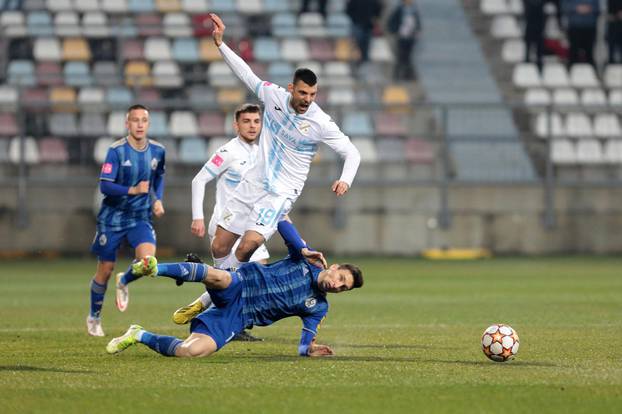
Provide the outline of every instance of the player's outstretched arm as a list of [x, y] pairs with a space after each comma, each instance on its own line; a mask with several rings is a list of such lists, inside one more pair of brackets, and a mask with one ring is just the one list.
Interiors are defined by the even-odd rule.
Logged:
[[307, 261], [313, 265], [324, 269], [328, 267], [325, 259], [323, 253], [309, 249], [304, 241], [299, 234], [293, 223], [287, 220], [281, 220], [276, 227], [284, 240], [291, 256], [296, 257], [304, 257]]
[[218, 47], [224, 60], [234, 73], [253, 93], [257, 94], [259, 87], [262, 82], [260, 78], [256, 76], [248, 64], [229, 48], [226, 43], [223, 42], [223, 36], [225, 29], [225, 25], [218, 15], [211, 13], [210, 16], [214, 25], [214, 29], [212, 35], [215, 43]]

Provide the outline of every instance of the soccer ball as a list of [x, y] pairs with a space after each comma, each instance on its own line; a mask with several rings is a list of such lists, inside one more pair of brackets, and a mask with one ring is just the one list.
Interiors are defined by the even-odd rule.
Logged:
[[496, 362], [504, 362], [514, 358], [518, 351], [519, 347], [519, 337], [515, 330], [510, 326], [502, 324], [495, 324], [488, 327], [484, 332], [482, 336], [482, 349], [485, 355], [490, 359]]

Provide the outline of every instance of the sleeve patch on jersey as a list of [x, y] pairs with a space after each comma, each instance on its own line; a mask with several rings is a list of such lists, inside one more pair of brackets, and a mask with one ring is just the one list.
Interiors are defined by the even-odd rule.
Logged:
[[111, 163], [104, 163], [102, 167], [102, 168], [101, 172], [104, 174], [109, 174], [112, 172], [112, 168], [113, 168]]
[[268, 81], [265, 81], [263, 84], [263, 86], [267, 86], [265, 87], [272, 85], [272, 83]]
[[212, 158], [211, 163], [219, 167], [223, 164], [224, 160], [220, 155], [217, 154]]

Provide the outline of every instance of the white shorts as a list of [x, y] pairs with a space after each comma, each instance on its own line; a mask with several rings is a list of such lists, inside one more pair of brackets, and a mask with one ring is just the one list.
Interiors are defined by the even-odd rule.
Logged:
[[229, 198], [221, 216], [217, 222], [218, 225], [235, 234], [242, 235], [247, 231], [255, 231], [262, 235], [267, 242], [277, 229], [278, 222], [289, 213], [296, 199], [290, 196], [278, 195], [266, 191], [261, 187], [247, 181], [242, 181], [238, 186], [234, 194]]
[[[270, 259], [270, 255], [265, 244], [260, 245], [248, 261], [253, 262]], [[208, 227], [208, 236], [211, 244], [214, 238], [216, 230], [218, 218], [212, 215]], [[241, 240], [241, 236], [235, 243], [232, 248], [231, 253], [234, 254]]]

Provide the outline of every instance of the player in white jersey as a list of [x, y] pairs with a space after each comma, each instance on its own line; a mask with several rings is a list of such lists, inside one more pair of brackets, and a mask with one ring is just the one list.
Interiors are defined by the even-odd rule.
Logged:
[[[263, 81], [254, 74], [249, 66], [223, 42], [225, 25], [217, 15], [209, 14], [214, 24], [213, 38], [225, 61], [232, 70], [258, 97], [264, 104], [263, 124], [259, 144], [259, 152], [254, 166], [250, 169], [229, 200], [218, 224], [213, 245], [213, 255], [223, 260], [225, 267], [238, 267], [240, 262], [247, 262], [255, 250], [276, 231], [277, 223], [288, 213], [303, 189], [311, 163], [320, 142], [324, 142], [345, 160], [341, 177], [332, 184], [332, 191], [339, 196], [344, 195], [350, 188], [360, 162], [360, 155], [357, 149], [332, 120], [314, 101], [317, 91], [317, 78], [310, 69], [298, 69], [286, 90], [276, 85]], [[234, 255], [230, 254], [231, 248], [240, 235], [244, 235]]]

